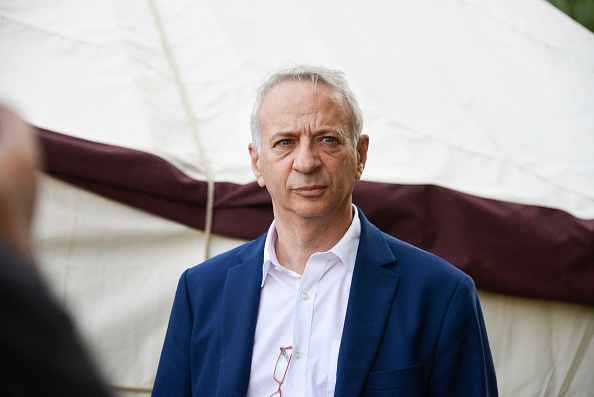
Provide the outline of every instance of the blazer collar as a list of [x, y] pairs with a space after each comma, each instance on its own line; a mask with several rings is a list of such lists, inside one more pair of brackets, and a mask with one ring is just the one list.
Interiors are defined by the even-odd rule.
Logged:
[[384, 237], [383, 233], [369, 222], [360, 210], [359, 214], [361, 221], [361, 234], [357, 258], [355, 265], [343, 331], [338, 361], [335, 395], [360, 395], [380, 344], [397, 287], [399, 278], [395, 273], [383, 267], [396, 261], [396, 260]]

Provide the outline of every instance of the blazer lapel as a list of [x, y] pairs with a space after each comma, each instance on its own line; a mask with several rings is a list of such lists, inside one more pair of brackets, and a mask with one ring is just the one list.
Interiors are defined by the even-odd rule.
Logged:
[[361, 211], [359, 211], [361, 222], [361, 235], [348, 303], [338, 361], [335, 395], [340, 396], [360, 396], [382, 338], [399, 279], [395, 273], [382, 267], [396, 261], [386, 242], [382, 233], [365, 218]]
[[221, 326], [221, 358], [217, 391], [217, 396], [235, 396], [246, 395], [248, 389], [255, 330], [261, 290], [264, 235], [239, 254], [244, 262], [229, 269], [224, 287]]

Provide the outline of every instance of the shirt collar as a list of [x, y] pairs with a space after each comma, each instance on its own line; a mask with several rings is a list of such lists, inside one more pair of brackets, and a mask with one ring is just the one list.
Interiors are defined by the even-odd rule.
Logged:
[[[361, 230], [361, 223], [358, 214], [358, 208], [353, 204], [353, 220], [348, 230], [337, 244], [325, 253], [332, 253], [337, 256], [347, 269], [352, 273], [354, 268], [358, 249]], [[271, 266], [280, 266], [275, 251], [275, 244], [278, 237], [274, 219], [268, 231], [264, 247], [263, 273], [261, 286], [262, 288]], [[322, 254], [320, 253], [314, 253], [313, 255]]]

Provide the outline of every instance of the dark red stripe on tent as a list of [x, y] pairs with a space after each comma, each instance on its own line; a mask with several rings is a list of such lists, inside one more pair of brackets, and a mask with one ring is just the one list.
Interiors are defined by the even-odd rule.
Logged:
[[[479, 288], [512, 295], [594, 304], [594, 220], [583, 220], [559, 210], [480, 198], [434, 185], [403, 185], [357, 181], [352, 199], [374, 224], [391, 235], [443, 257], [472, 276]], [[161, 158], [139, 151], [87, 141], [45, 130], [38, 129], [45, 152], [47, 172], [82, 188], [195, 228], [204, 229], [207, 183], [189, 177]], [[245, 185], [217, 182], [215, 188], [213, 233], [252, 240], [265, 232], [273, 218], [271, 201], [267, 191], [253, 183]]]
[[[92, 142], [53, 132], [39, 129], [39, 134], [45, 153], [46, 170], [50, 174], [75, 185], [104, 196], [153, 213], [197, 229], [204, 229], [207, 194], [207, 183], [190, 178], [175, 167], [158, 156], [135, 150]], [[246, 239], [252, 239], [264, 233], [272, 221], [271, 200], [266, 190], [261, 188], [255, 183], [246, 185], [218, 182], [215, 186], [215, 211], [213, 221], [213, 233]]]

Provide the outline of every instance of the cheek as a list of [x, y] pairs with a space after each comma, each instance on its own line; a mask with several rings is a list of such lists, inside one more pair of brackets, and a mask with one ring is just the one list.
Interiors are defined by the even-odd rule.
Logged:
[[269, 191], [274, 191], [279, 189], [284, 183], [283, 170], [280, 163], [275, 164], [273, 166], [268, 162], [262, 162], [259, 164], [260, 174], [257, 178], [259, 185], [263, 187], [266, 186]]
[[358, 164], [356, 156], [347, 156], [339, 162], [339, 170], [344, 179], [355, 179], [357, 172], [358, 168]]

